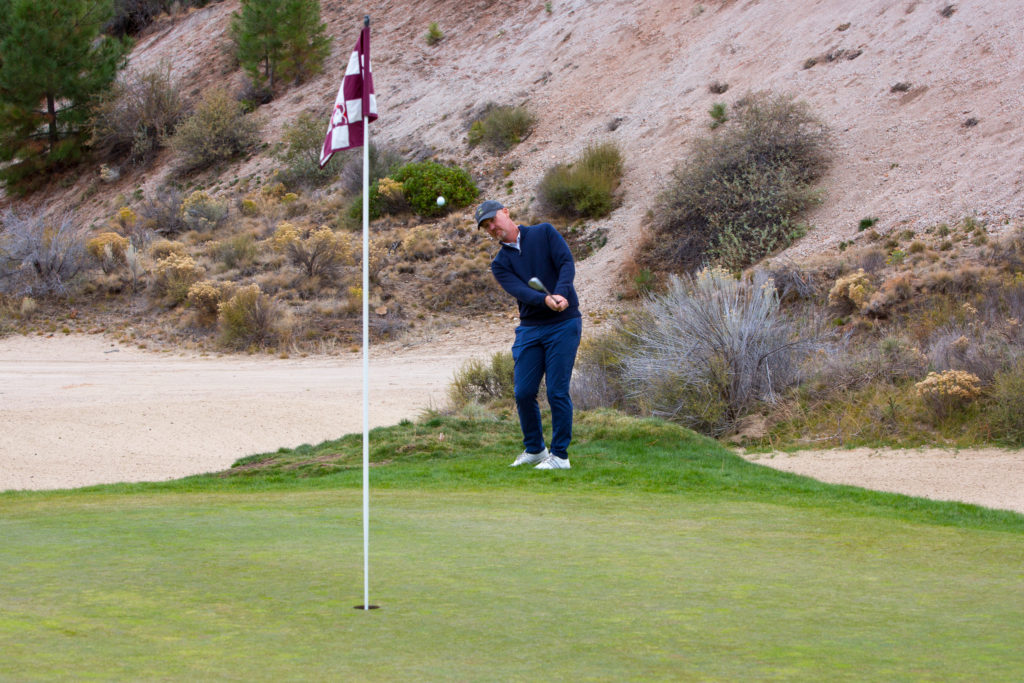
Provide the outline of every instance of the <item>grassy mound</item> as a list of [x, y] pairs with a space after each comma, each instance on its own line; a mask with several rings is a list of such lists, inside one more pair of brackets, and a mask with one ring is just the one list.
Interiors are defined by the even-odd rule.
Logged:
[[915, 679], [937, 670], [951, 680], [1017, 680], [1024, 669], [1017, 631], [1024, 598], [1018, 589], [1024, 554], [1024, 516], [832, 486], [746, 463], [711, 441], [664, 422], [600, 413], [580, 414], [572, 471], [544, 472], [506, 466], [519, 441], [513, 420], [434, 417], [372, 432], [370, 600], [382, 610], [354, 610], [363, 598], [359, 436], [243, 459], [229, 472], [164, 483], [0, 495], [0, 679], [349, 680], [565, 680]]

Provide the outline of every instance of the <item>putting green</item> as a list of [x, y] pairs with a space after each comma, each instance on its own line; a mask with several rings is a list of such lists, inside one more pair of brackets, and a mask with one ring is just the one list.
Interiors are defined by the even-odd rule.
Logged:
[[84, 492], [0, 498], [0, 679], [493, 680], [843, 680], [1021, 680], [1024, 670], [1018, 630], [1024, 613], [1024, 536], [752, 502], [693, 501], [679, 495], [612, 492], [384, 490], [372, 495], [371, 600], [383, 608], [368, 612], [352, 609], [362, 601], [361, 497], [358, 490], [113, 494]]

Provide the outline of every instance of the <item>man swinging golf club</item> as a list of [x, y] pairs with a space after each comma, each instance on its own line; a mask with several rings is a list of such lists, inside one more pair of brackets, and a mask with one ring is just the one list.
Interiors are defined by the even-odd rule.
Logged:
[[[518, 225], [510, 219], [509, 210], [497, 201], [488, 199], [478, 207], [475, 214], [476, 222], [501, 244], [491, 264], [492, 273], [502, 288], [517, 300], [520, 319], [513, 346], [515, 400], [523, 436], [524, 450], [511, 465], [535, 464], [537, 469], [570, 469], [568, 450], [572, 435], [573, 406], [569, 391], [571, 376], [581, 336], [582, 322], [577, 295], [573, 285], [575, 270], [572, 254], [564, 239], [550, 223], [528, 226]], [[552, 432], [550, 448], [546, 447], [537, 396], [542, 377], [546, 377], [548, 402], [551, 408]]]

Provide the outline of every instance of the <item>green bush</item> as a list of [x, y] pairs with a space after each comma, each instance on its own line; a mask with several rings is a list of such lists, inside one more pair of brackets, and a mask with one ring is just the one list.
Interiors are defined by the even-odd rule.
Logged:
[[692, 272], [710, 262], [732, 269], [742, 268], [787, 245], [802, 234], [804, 229], [796, 220], [799, 214], [821, 198], [811, 186], [829, 166], [827, 128], [810, 113], [808, 106], [787, 96], [759, 93], [742, 98], [734, 107], [734, 115], [715, 133], [696, 141], [688, 159], [675, 168], [667, 188], [660, 194], [653, 211], [651, 239], [643, 246], [641, 260], [659, 271]]
[[449, 396], [454, 408], [459, 409], [470, 403], [486, 404], [496, 400], [507, 401], [514, 398], [514, 362], [511, 352], [500, 352], [493, 354], [489, 363], [479, 359], [470, 359], [457, 371], [449, 389]]
[[[479, 192], [469, 173], [461, 168], [447, 166], [434, 162], [413, 162], [400, 167], [387, 178], [383, 178], [372, 184], [370, 191], [370, 218], [378, 218], [387, 212], [388, 206], [394, 206], [393, 192], [381, 193], [382, 183], [393, 189], [393, 183], [384, 183], [387, 179], [401, 185], [401, 193], [410, 208], [421, 217], [435, 217], [443, 215], [454, 209], [465, 207], [475, 200]], [[353, 204], [350, 210], [350, 217], [358, 218], [363, 210], [361, 196]], [[446, 201], [444, 206], [438, 206], [436, 199], [442, 195]]]
[[531, 131], [535, 123], [535, 118], [525, 107], [505, 105], [503, 106], [489, 105], [484, 114], [472, 123], [468, 135], [469, 146], [475, 146], [482, 143], [491, 149], [497, 151], [504, 151], [514, 146], [526, 138]]
[[180, 124], [171, 140], [171, 146], [178, 153], [183, 171], [190, 171], [209, 167], [215, 163], [233, 158], [246, 152], [258, 142], [259, 127], [254, 117], [245, 112], [241, 104], [233, 99], [224, 88], [216, 88], [206, 92], [195, 112]]
[[548, 169], [538, 188], [538, 196], [545, 209], [562, 216], [598, 218], [609, 214], [616, 204], [615, 194], [623, 175], [623, 159], [620, 151], [615, 143], [607, 142], [589, 147], [573, 165], [560, 164]]
[[437, 22], [431, 22], [428, 27], [428, 31], [425, 35], [425, 40], [428, 45], [433, 46], [440, 42], [444, 37], [443, 32], [440, 30]]
[[323, 169], [319, 164], [326, 128], [326, 118], [313, 116], [304, 111], [293, 122], [284, 124], [281, 143], [275, 151], [274, 156], [286, 165], [278, 178], [289, 187], [317, 187], [328, 183], [338, 175], [343, 157], [335, 154]]

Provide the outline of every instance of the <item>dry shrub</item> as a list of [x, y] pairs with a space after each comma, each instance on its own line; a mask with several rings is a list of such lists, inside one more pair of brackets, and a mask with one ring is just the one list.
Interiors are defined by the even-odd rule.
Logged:
[[925, 379], [915, 384], [915, 392], [937, 418], [942, 419], [948, 416], [956, 410], [960, 409], [979, 398], [981, 394], [981, 383], [978, 377], [970, 373], [959, 370], [947, 370], [939, 373], [930, 372]]
[[425, 303], [431, 310], [440, 311], [463, 310], [492, 310], [495, 306], [499, 306], [507, 296], [504, 292], [494, 281], [489, 269], [490, 257], [482, 253], [477, 255], [455, 254], [447, 261], [438, 265], [438, 270], [425, 285], [423, 290]]
[[210, 232], [219, 226], [226, 220], [228, 213], [228, 205], [227, 201], [215, 199], [203, 191], [195, 191], [181, 202], [180, 210], [183, 222], [190, 229], [202, 233]]
[[431, 260], [436, 254], [439, 235], [435, 229], [425, 225], [414, 227], [401, 241], [401, 250], [404, 256], [411, 260]]
[[209, 255], [219, 260], [229, 269], [240, 269], [245, 270], [251, 268], [255, 263], [260, 250], [255, 236], [247, 231], [232, 236], [222, 241], [213, 243], [210, 248]]
[[731, 268], [743, 268], [791, 242], [804, 231], [796, 218], [819, 198], [811, 186], [829, 166], [828, 129], [810, 113], [808, 105], [784, 95], [758, 93], [744, 97], [736, 104], [733, 117], [709, 136], [696, 141], [686, 161], [675, 167], [668, 187], [660, 194], [654, 209], [651, 236], [643, 247], [651, 263], [660, 270], [692, 272], [708, 263], [720, 263]]
[[449, 397], [453, 408], [460, 409], [470, 403], [488, 404], [494, 401], [510, 401], [514, 396], [514, 364], [511, 352], [499, 352], [492, 355], [489, 363], [479, 359], [471, 359], [463, 364], [456, 373], [449, 387]]
[[498, 105], [489, 102], [481, 116], [472, 122], [468, 135], [468, 142], [471, 147], [482, 143], [493, 151], [499, 152], [507, 150], [524, 140], [532, 130], [537, 120], [524, 106]]
[[176, 83], [172, 79], [169, 65], [164, 65], [149, 72], [125, 74], [115, 82], [110, 92], [101, 99], [96, 111], [94, 121], [94, 140], [99, 146], [108, 148], [110, 154], [127, 158], [130, 163], [142, 163], [152, 157], [166, 141], [185, 112], [185, 106]]
[[158, 240], [151, 245], [149, 251], [149, 256], [155, 261], [159, 261], [166, 258], [171, 255], [182, 256], [186, 255], [187, 251], [185, 245], [180, 242], [169, 240]]
[[232, 293], [231, 288], [221, 283], [206, 280], [190, 285], [187, 294], [187, 300], [189, 304], [196, 312], [199, 323], [205, 326], [210, 326], [217, 321], [220, 303], [225, 299], [228, 294]]
[[24, 214], [8, 209], [0, 220], [0, 292], [30, 294], [68, 294], [74, 279], [85, 266], [87, 253], [86, 249], [87, 229], [77, 225], [71, 212], [50, 218], [40, 213]]
[[91, 239], [86, 244], [86, 248], [89, 253], [100, 265], [104, 273], [110, 273], [120, 266], [125, 264], [125, 251], [130, 243], [128, 239], [114, 232], [104, 232]]
[[650, 298], [644, 308], [647, 321], [635, 327], [635, 345], [622, 361], [630, 398], [647, 403], [654, 414], [677, 420], [713, 436], [725, 433], [758, 402], [771, 402], [797, 379], [798, 361], [813, 345], [796, 324], [781, 312], [776, 288], [764, 272], [755, 272], [750, 280], [739, 281], [721, 268], [708, 268], [689, 278], [671, 277], [667, 293]]
[[327, 226], [320, 226], [316, 228], [301, 228], [283, 221], [275, 232], [272, 243], [274, 249], [286, 255], [292, 264], [301, 269], [308, 278], [318, 277], [331, 280], [335, 279], [341, 266], [352, 262], [353, 251], [348, 235], [334, 232]]
[[885, 281], [880, 288], [871, 295], [867, 303], [863, 305], [861, 310], [865, 313], [877, 317], [886, 317], [891, 313], [894, 306], [911, 298], [914, 292], [914, 283], [910, 273], [901, 273]]
[[189, 290], [192, 285], [202, 279], [205, 272], [201, 266], [197, 265], [191, 256], [172, 253], [157, 262], [154, 272], [154, 281], [158, 293], [164, 297], [171, 306], [183, 303], [187, 300]]
[[829, 304], [843, 310], [850, 311], [861, 310], [868, 302], [874, 288], [868, 276], [862, 268], [856, 271], [839, 277], [829, 292], [828, 297]]
[[246, 113], [241, 105], [223, 88], [215, 88], [205, 93], [195, 112], [180, 124], [171, 140], [171, 146], [178, 154], [182, 170], [191, 171], [209, 167], [215, 163], [236, 157], [248, 151], [259, 141], [259, 126], [254, 117]]
[[858, 252], [855, 257], [855, 264], [861, 269], [870, 274], [876, 273], [886, 266], [888, 262], [888, 255], [885, 250], [877, 247], [871, 247]]
[[[171, 186], [164, 186], [156, 190], [152, 197], [148, 197], [137, 207], [141, 226], [146, 230], [162, 236], [172, 236], [185, 231], [189, 228], [184, 220], [181, 209], [183, 199], [182, 194], [179, 190]], [[141, 246], [146, 242], [138, 242]]]
[[258, 285], [255, 284], [239, 288], [230, 299], [218, 305], [218, 324], [221, 343], [229, 348], [238, 349], [266, 346], [286, 341], [290, 331], [289, 322], [280, 305], [271, 297], [261, 292]]
[[874, 383], [886, 385], [899, 385], [909, 380], [917, 380], [923, 377], [929, 368], [929, 359], [917, 346], [903, 336], [893, 334], [872, 343], [844, 338], [835, 343], [827, 352], [823, 350], [812, 356], [803, 371], [808, 378], [804, 385], [804, 389], [810, 398], [824, 400], [860, 389]]
[[961, 296], [982, 291], [989, 287], [1000, 283], [997, 271], [993, 267], [971, 264], [967, 264], [951, 269], [944, 267], [939, 267], [927, 270], [921, 276], [922, 287], [932, 292], [936, 292], [953, 296]]

